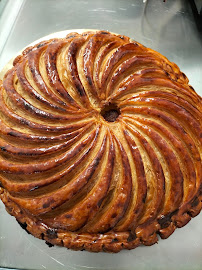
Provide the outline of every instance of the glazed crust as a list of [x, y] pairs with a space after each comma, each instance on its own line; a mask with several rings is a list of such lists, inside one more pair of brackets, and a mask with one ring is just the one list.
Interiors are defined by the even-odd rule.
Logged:
[[178, 66], [160, 54], [127, 37], [102, 31], [80, 33], [72, 33], [63, 39], [52, 39], [28, 48], [14, 60], [13, 68], [7, 72], [0, 86], [0, 197], [9, 213], [14, 216], [23, 227], [34, 236], [46, 240], [48, 244], [58, 245], [77, 250], [118, 252], [122, 249], [133, 249], [141, 244], [152, 245], [158, 241], [157, 234], [164, 238], [169, 237], [176, 228], [186, 225], [202, 208], [202, 165], [201, 161], [202, 149], [202, 100], [188, 83], [187, 77], [179, 70]]

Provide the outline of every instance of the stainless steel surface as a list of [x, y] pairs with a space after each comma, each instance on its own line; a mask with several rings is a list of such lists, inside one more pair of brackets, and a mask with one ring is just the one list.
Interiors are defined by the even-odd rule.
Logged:
[[[170, 60], [178, 64], [181, 69], [190, 79], [190, 83], [201, 96], [202, 94], [202, 38], [197, 29], [188, 0], [168, 0], [164, 4], [163, 0], [149, 0], [145, 3], [139, 0], [70, 0], [66, 1], [44, 0], [22, 0], [22, 5], [11, 28], [8, 37], [0, 41], [4, 48], [0, 56], [0, 69], [20, 50], [35, 40], [50, 33], [68, 29], [88, 28], [103, 29], [126, 35], [163, 54]], [[40, 240], [28, 235], [19, 227], [14, 219], [7, 214], [2, 204], [0, 204], [0, 266], [5, 267], [32, 269], [105, 269], [150, 270], [202, 270], [202, 233], [201, 229], [202, 219], [202, 214], [192, 220], [187, 226], [178, 230], [167, 240], [159, 240], [159, 244], [151, 247], [140, 247], [131, 251], [124, 251], [118, 254], [94, 254], [86, 252], [76, 252], [57, 247], [49, 248]], [[5, 28], [4, 21], [0, 21], [0, 32]]]
[[195, 0], [195, 3], [199, 14], [202, 10], [202, 1], [200, 0]]
[[0, 17], [1, 15], [2, 14], [5, 7], [7, 3], [7, 1], [5, 0], [0, 0]]
[[[4, 48], [4, 46], [7, 40], [12, 29], [19, 12], [20, 9], [24, 1], [25, 0], [20, 0], [10, 1], [12, 0], [6, 1], [8, 0], [3, 1], [1, 0], [0, 3], [0, 10], [2, 11], [2, 15], [0, 12], [0, 55]], [[0, 71], [1, 69], [1, 64], [3, 63], [0, 57]]]

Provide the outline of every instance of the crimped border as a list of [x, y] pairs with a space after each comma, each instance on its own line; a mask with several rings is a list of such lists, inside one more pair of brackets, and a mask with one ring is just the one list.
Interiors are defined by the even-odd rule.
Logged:
[[2, 188], [0, 188], [0, 197], [5, 205], [7, 211], [10, 215], [14, 216], [23, 229], [37, 238], [45, 240], [47, 245], [50, 247], [54, 245], [63, 246], [69, 249], [82, 251], [84, 250], [92, 252], [102, 252], [100, 251], [116, 253], [124, 249], [133, 249], [142, 244], [146, 246], [150, 246], [158, 242], [158, 238], [157, 234], [159, 234], [162, 239], [166, 239], [174, 232], [177, 227], [182, 227], [188, 223], [191, 219], [199, 214], [202, 209], [202, 191], [199, 197], [197, 197], [190, 204], [191, 207], [189, 211], [179, 216], [176, 210], [172, 217], [164, 217], [165, 222], [155, 221], [151, 224], [144, 225], [144, 227], [138, 226], [135, 232], [117, 232], [111, 231], [101, 234], [96, 234], [73, 232], [69, 232], [61, 230], [57, 230], [49, 227], [35, 217], [29, 215], [10, 199], [6, 191]]

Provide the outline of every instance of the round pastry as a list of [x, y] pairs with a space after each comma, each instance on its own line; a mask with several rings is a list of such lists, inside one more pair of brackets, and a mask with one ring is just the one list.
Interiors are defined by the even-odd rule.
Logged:
[[182, 227], [201, 211], [202, 205], [202, 165], [201, 161], [202, 149], [202, 100], [188, 83], [187, 77], [179, 70], [178, 66], [159, 53], [143, 46], [127, 37], [103, 31], [89, 31], [82, 34], [72, 33], [64, 38], [45, 41], [27, 49], [13, 61], [13, 67], [5, 75], [0, 87], [0, 197], [9, 213], [14, 216], [24, 229], [36, 237], [46, 240], [49, 245], [59, 245], [78, 250], [117, 252], [123, 249], [132, 249], [141, 244], [150, 245], [156, 243], [158, 234], [163, 238], [170, 236], [177, 227]]

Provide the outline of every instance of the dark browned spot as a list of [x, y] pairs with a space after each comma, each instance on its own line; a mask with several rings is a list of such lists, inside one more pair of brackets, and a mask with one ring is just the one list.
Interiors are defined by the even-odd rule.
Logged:
[[186, 79], [186, 76], [183, 72], [181, 73], [184, 79]]
[[82, 97], [86, 95], [85, 91], [83, 87], [79, 82], [75, 82], [76, 89], [77, 89], [80, 96]]
[[97, 204], [98, 207], [100, 207], [102, 203], [103, 199], [103, 198], [99, 200]]
[[[139, 46], [139, 44], [135, 42], [132, 43], [136, 46]], [[143, 47], [145, 47], [144, 45]]]
[[11, 131], [10, 133], [9, 131], [7, 135], [16, 137], [17, 136], [18, 136], [15, 132]]
[[49, 207], [51, 202], [50, 201], [48, 202], [43, 204], [43, 208], [48, 208]]
[[114, 243], [120, 241], [116, 238], [114, 238], [114, 240], [113, 238], [111, 242]]
[[44, 240], [44, 233], [41, 233], [41, 239]]
[[92, 85], [93, 84], [92, 80], [90, 76], [86, 76], [87, 82], [88, 80], [89, 85]]
[[51, 204], [55, 202], [53, 198], [49, 198], [47, 202], [43, 204], [43, 208], [48, 208]]
[[72, 218], [72, 214], [68, 214], [64, 216], [67, 218]]
[[45, 45], [45, 43], [41, 43], [36, 47], [39, 48]]
[[110, 104], [112, 103], [106, 105], [102, 108], [101, 113], [102, 117], [108, 122], [112, 122], [117, 121], [115, 120], [119, 117], [120, 113], [120, 110], [117, 105], [113, 104]]
[[131, 242], [135, 240], [137, 237], [135, 233], [130, 232], [128, 238], [127, 237], [127, 242]]
[[146, 201], [147, 194], [145, 194], [142, 200], [143, 203], [147, 202]]
[[135, 214], [137, 214], [139, 211], [139, 209], [136, 209], [134, 213]]
[[57, 232], [55, 229], [47, 229], [46, 234], [47, 232], [47, 236], [51, 239], [54, 239], [58, 237]]
[[30, 70], [32, 74], [35, 73], [35, 68], [31, 67]]
[[170, 77], [169, 73], [166, 71], [165, 72], [166, 76]]
[[0, 147], [1, 151], [5, 151], [6, 152], [7, 151], [5, 147]]
[[171, 222], [171, 218], [170, 215], [164, 216], [163, 214], [158, 220], [159, 225], [160, 223], [161, 229], [167, 228], [170, 224]]
[[178, 212], [178, 210], [176, 210], [171, 213], [165, 216], [163, 214], [158, 220], [158, 222], [161, 227], [161, 229], [162, 229], [166, 228], [170, 225], [172, 216]]
[[98, 165], [100, 161], [100, 157], [97, 157], [94, 162], [94, 165], [95, 167], [98, 166]]
[[101, 34], [106, 34], [106, 35], [110, 33], [108, 32], [102, 31]]
[[114, 218], [117, 216], [117, 213], [113, 213], [111, 217]]
[[197, 197], [191, 204], [192, 207], [196, 207], [199, 203], [199, 199]]

